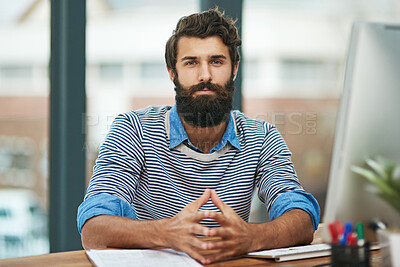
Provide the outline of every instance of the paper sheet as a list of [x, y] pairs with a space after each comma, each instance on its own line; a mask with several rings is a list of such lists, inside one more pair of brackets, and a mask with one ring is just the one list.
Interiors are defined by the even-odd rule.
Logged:
[[332, 247], [328, 244], [313, 244], [311, 245], [297, 246], [282, 248], [266, 250], [248, 253], [248, 255], [255, 256], [264, 256], [273, 258], [291, 255], [295, 255], [307, 253], [313, 253], [317, 252], [326, 251], [330, 252], [331, 248]]
[[184, 267], [188, 266], [193, 267], [203, 266], [200, 264], [185, 253], [176, 251], [171, 249], [162, 249], [158, 250], [144, 249], [125, 249], [121, 250], [109, 249], [103, 250], [93, 250], [85, 251], [95, 265], [99, 267], [118, 266], [134, 267], [138, 266], [143, 267], [150, 267], [154, 266], [158, 267], [162, 266], [171, 267]]

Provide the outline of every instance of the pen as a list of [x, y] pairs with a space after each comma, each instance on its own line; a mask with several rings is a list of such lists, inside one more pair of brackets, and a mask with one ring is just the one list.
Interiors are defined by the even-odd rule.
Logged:
[[357, 234], [353, 232], [349, 234], [347, 240], [347, 245], [352, 246], [356, 245], [357, 243]]
[[328, 227], [331, 237], [331, 242], [333, 243], [337, 243], [339, 242], [337, 229], [336, 228], [334, 224], [335, 223], [329, 223]]
[[344, 246], [345, 245], [346, 245], [347, 240], [348, 236], [352, 231], [353, 227], [351, 222], [346, 222], [345, 227], [344, 225], [344, 230], [342, 238], [340, 244]]
[[360, 222], [356, 224], [356, 231], [358, 240], [357, 242], [358, 246], [363, 246], [365, 244], [364, 233], [364, 227], [363, 223]]
[[336, 227], [336, 232], [338, 236], [338, 238], [342, 238], [341, 237], [343, 234], [343, 226], [340, 221], [341, 220], [336, 220], [334, 223], [335, 229]]

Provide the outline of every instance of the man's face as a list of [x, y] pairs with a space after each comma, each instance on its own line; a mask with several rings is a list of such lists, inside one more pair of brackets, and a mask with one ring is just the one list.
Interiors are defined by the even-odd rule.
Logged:
[[204, 127], [208, 127], [217, 125], [227, 119], [232, 106], [232, 98], [234, 87], [233, 79], [237, 71], [237, 66], [234, 67], [233, 72], [228, 48], [219, 37], [214, 36], [202, 39], [195, 37], [181, 37], [178, 42], [176, 72], [169, 70], [170, 77], [174, 82], [176, 86], [176, 98], [178, 113], [183, 117], [186, 122], [195, 126]]
[[[179, 39], [177, 46], [177, 56], [176, 71], [179, 76], [179, 81], [183, 87], [188, 88], [203, 82], [205, 83], [209, 82], [221, 85], [225, 85], [231, 77], [232, 73], [232, 66], [228, 48], [222, 41], [220, 37], [214, 36], [202, 39], [197, 37], [188, 37], [184, 36]], [[196, 95], [212, 94], [214, 93], [206, 89], [196, 92]], [[174, 80], [174, 74], [170, 69], [169, 73], [172, 80]], [[236, 76], [237, 69], [237, 65], [233, 72]]]

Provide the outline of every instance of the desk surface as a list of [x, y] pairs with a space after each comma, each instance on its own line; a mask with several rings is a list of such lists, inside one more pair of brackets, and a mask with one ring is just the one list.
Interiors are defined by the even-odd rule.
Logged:
[[[55, 253], [42, 255], [23, 257], [0, 260], [0, 266], [58, 266], [93, 267], [84, 250], [75, 251]], [[221, 266], [271, 266], [288, 265], [288, 262], [280, 263], [276, 263], [272, 260], [265, 260], [249, 258], [241, 258], [239, 259], [231, 260], [212, 264], [207, 266], [223, 267]], [[329, 257], [322, 257], [324, 258], [319, 258], [295, 261], [291, 261], [289, 265], [300, 266], [309, 266], [327, 263], [329, 263]]]
[[[49, 266], [72, 267], [93, 267], [84, 250], [79, 250], [75, 251], [53, 253], [41, 255], [4, 259], [0, 259], [0, 267], [11, 266], [31, 266], [36, 267]], [[302, 266], [306, 267], [320, 265], [324, 265], [329, 266], [330, 260], [329, 256], [323, 257], [277, 263], [273, 260], [269, 259], [241, 258], [220, 262], [208, 265], [206, 266], [215, 267], [222, 267], [257, 266]], [[379, 251], [371, 251], [371, 266], [373, 267], [382, 266]], [[322, 241], [321, 237], [323, 226], [321, 225], [314, 235], [314, 243], [321, 243]]]
[[[47, 266], [80, 267], [93, 267], [84, 250], [79, 250], [77, 251], [64, 252], [33, 256], [23, 257], [6, 259], [0, 260], [0, 266], [4, 267], [7, 266]], [[220, 262], [208, 265], [206, 266], [215, 267], [223, 267], [230, 266], [234, 267], [245, 266], [302, 266], [306, 267], [320, 265], [329, 265], [330, 257], [319, 257], [317, 258], [277, 263], [269, 259], [264, 259], [242, 258]], [[378, 251], [373, 251], [372, 253], [371, 266], [381, 266], [380, 256]]]

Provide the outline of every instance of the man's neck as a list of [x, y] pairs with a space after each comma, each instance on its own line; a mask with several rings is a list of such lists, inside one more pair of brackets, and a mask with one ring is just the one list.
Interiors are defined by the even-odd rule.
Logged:
[[182, 123], [191, 143], [205, 153], [209, 153], [213, 147], [220, 143], [226, 129], [228, 123], [225, 121], [220, 124], [216, 126], [210, 127], [196, 127], [187, 123], [182, 117], [181, 119]]

